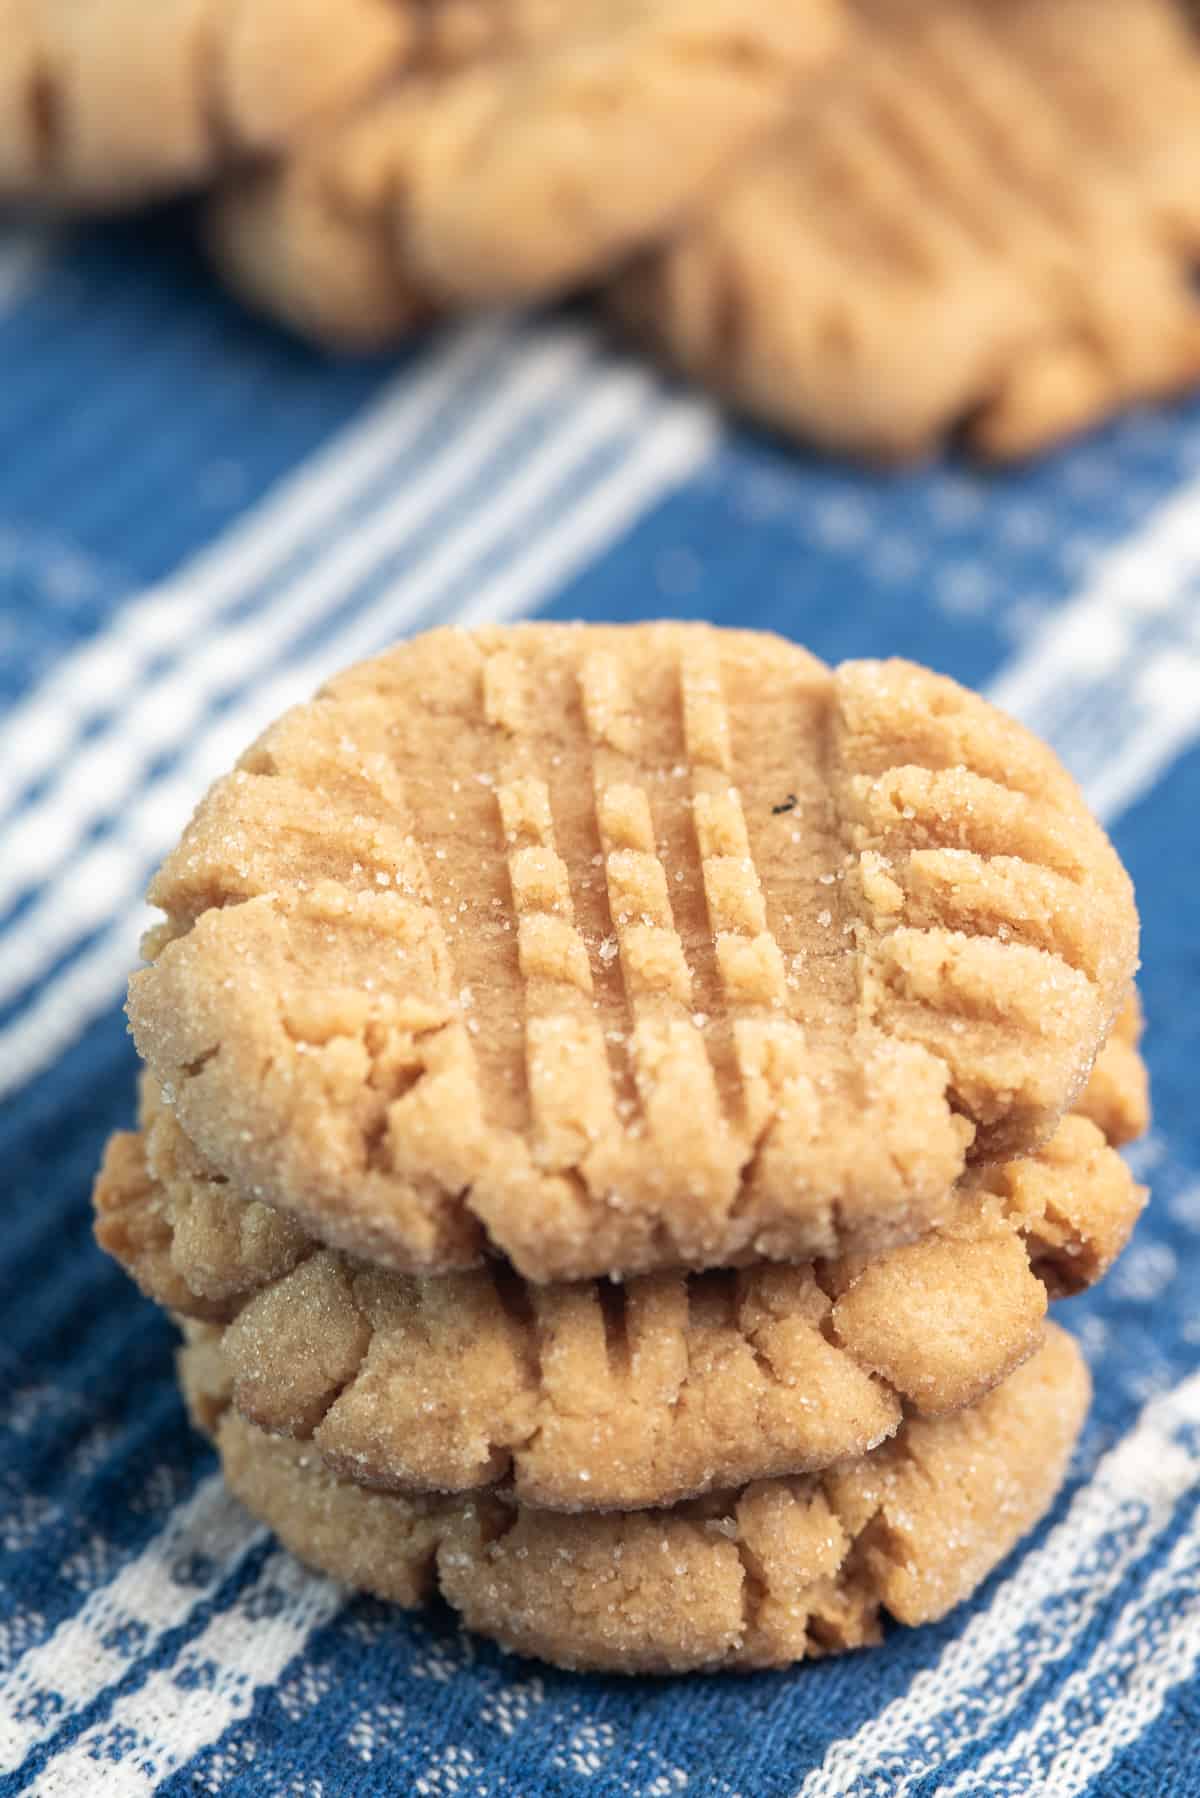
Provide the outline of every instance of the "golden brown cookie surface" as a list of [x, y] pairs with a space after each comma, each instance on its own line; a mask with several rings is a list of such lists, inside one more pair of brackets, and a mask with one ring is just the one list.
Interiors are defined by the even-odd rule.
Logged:
[[388, 343], [439, 304], [502, 303], [545, 296], [595, 278], [698, 206], [713, 183], [784, 119], [799, 84], [827, 62], [841, 35], [841, 7], [831, 0], [638, 0], [582, 0], [570, 7], [538, 0], [505, 3], [460, 9], [435, 34], [421, 77], [399, 83], [275, 168], [234, 183], [216, 207], [211, 230], [217, 257], [235, 286], [260, 306], [312, 335], [362, 346]]
[[828, 446], [892, 458], [922, 451], [960, 422], [978, 451], [1000, 457], [1028, 454], [1132, 401], [1175, 392], [1200, 378], [1200, 316], [1193, 276], [1200, 245], [1200, 42], [1176, 0], [1112, 0], [1099, 31], [1091, 0], [856, 0], [853, 51], [795, 118], [673, 243], [653, 251], [614, 288], [616, 311], [682, 367], [773, 424]]
[[919, 1235], [943, 1216], [968, 1158], [1001, 1158], [1045, 1137], [1082, 1088], [1129, 982], [1136, 956], [1136, 916], [1126, 875], [1069, 779], [1044, 745], [954, 683], [903, 663], [850, 663], [833, 672], [782, 639], [695, 626], [545, 627], [430, 633], [344, 675], [272, 728], [207, 798], [151, 888], [167, 915], [152, 966], [131, 980], [129, 1010], [137, 1044], [192, 1142], [243, 1193], [293, 1212], [329, 1243], [406, 1272], [475, 1266], [489, 1244], [535, 1281], [879, 1250]]
[[303, 130], [369, 92], [384, 71], [407, 62], [417, 35], [417, 8], [407, 0], [154, 0], [0, 0], [0, 195], [79, 206], [112, 205], [198, 183], [248, 155], [283, 149]]
[[567, 1667], [662, 1673], [701, 1668], [778, 1666], [878, 1640], [881, 1610], [910, 1625], [940, 1617], [969, 1594], [1045, 1512], [1060, 1484], [1088, 1402], [1086, 1366], [1070, 1339], [1052, 1325], [1039, 1353], [978, 1404], [949, 1418], [909, 1421], [892, 1442], [819, 1478], [765, 1481], [688, 1506], [646, 1513], [562, 1516], [484, 1499], [412, 1499], [371, 1492], [333, 1477], [309, 1448], [256, 1431], [225, 1404], [219, 1360], [203, 1340], [184, 1352], [180, 1368], [196, 1419], [215, 1435], [226, 1478], [235, 1494], [301, 1558], [337, 1579], [403, 1605], [415, 1605], [438, 1587], [471, 1627], [511, 1648]]
[[[940, 1230], [876, 1259], [634, 1279], [537, 1288], [501, 1269], [421, 1280], [387, 1273], [321, 1249], [294, 1222], [215, 1183], [170, 1116], [148, 1093], [143, 1137], [114, 1137], [96, 1192], [98, 1237], [152, 1297], [181, 1315], [230, 1323], [219, 1335], [237, 1409], [261, 1428], [311, 1441], [332, 1471], [370, 1485], [404, 1491], [462, 1491], [509, 1482], [518, 1501], [558, 1509], [623, 1509], [662, 1504], [769, 1476], [804, 1473], [868, 1451], [899, 1427], [904, 1410], [941, 1415], [976, 1401], [1040, 1346], [1047, 1295], [1079, 1290], [1099, 1277], [1124, 1245], [1145, 1196], [1093, 1125], [1077, 1114], [1065, 1120], [1040, 1153], [972, 1175]], [[1119, 1046], [1114, 1037], [1103, 1051], [1081, 1108]]]

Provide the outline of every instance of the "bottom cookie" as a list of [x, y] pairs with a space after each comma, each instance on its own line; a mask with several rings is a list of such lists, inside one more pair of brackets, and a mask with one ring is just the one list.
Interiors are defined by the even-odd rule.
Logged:
[[496, 1497], [409, 1498], [365, 1490], [330, 1473], [309, 1446], [263, 1433], [233, 1411], [217, 1332], [193, 1324], [179, 1367], [192, 1418], [215, 1440], [229, 1487], [302, 1561], [350, 1586], [411, 1607], [439, 1589], [469, 1627], [510, 1649], [567, 1667], [627, 1673], [775, 1667], [877, 1641], [883, 1612], [909, 1626], [938, 1618], [968, 1596], [1040, 1518], [1056, 1495], [1087, 1408], [1091, 1382], [1072, 1339], [1052, 1325], [1041, 1350], [988, 1397], [951, 1417], [907, 1420], [896, 1437], [872, 1453], [812, 1478], [762, 1480], [742, 1490], [659, 1511], [562, 1515], [509, 1504]]

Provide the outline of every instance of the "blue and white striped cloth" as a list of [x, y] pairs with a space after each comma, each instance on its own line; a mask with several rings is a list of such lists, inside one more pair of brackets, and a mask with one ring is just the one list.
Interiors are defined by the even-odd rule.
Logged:
[[[1200, 1110], [1192, 1090], [1200, 1063], [1200, 402], [1136, 415], [1029, 471], [986, 476], [950, 462], [895, 476], [874, 476], [729, 428], [706, 403], [612, 353], [586, 318], [506, 319], [453, 329], [397, 362], [331, 366], [244, 319], [208, 282], [170, 219], [66, 239], [0, 232], [0, 1147], [6, 1221], [0, 1240], [0, 1792], [423, 1798], [797, 1798], [1200, 1793]], [[134, 1060], [120, 1008], [148, 875], [205, 785], [268, 718], [337, 667], [425, 624], [532, 615], [617, 619], [683, 614], [786, 630], [827, 658], [900, 652], [980, 686], [1051, 739], [1082, 779], [1139, 883], [1156, 1124], [1134, 1156], [1155, 1197], [1130, 1251], [1101, 1290], [1064, 1308], [1096, 1374], [1097, 1402], [1064, 1498], [1030, 1545], [944, 1626], [893, 1634], [883, 1651], [777, 1675], [657, 1683], [565, 1677], [470, 1641], [443, 1612], [407, 1618], [306, 1575], [223, 1495], [208, 1451], [190, 1435], [171, 1381], [172, 1329], [90, 1242], [89, 1181], [107, 1131], [132, 1117]]]

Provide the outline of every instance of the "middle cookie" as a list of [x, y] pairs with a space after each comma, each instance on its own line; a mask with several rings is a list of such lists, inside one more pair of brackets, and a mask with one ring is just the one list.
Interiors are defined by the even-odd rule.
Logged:
[[870, 1450], [897, 1430], [906, 1409], [933, 1417], [975, 1402], [1041, 1345], [1047, 1299], [1095, 1281], [1122, 1249], [1145, 1197], [1092, 1115], [1119, 1141], [1142, 1125], [1141, 1070], [1132, 1008], [1102, 1055], [1080, 1105], [1038, 1154], [976, 1172], [962, 1186], [949, 1222], [919, 1241], [875, 1258], [550, 1286], [532, 1286], [502, 1266], [436, 1278], [404, 1277], [321, 1247], [293, 1220], [235, 1194], [204, 1162], [146, 1082], [142, 1132], [113, 1138], [97, 1187], [98, 1237], [150, 1295], [181, 1315], [226, 1324], [221, 1345], [238, 1411], [258, 1427], [311, 1442], [329, 1468], [362, 1484], [403, 1492], [464, 1492], [508, 1482], [521, 1503], [561, 1510], [649, 1508], [768, 1476], [808, 1473]]

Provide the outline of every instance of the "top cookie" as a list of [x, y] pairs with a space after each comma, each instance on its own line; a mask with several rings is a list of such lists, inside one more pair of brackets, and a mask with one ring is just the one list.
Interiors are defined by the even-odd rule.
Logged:
[[834, 672], [781, 638], [692, 625], [542, 626], [427, 634], [335, 679], [316, 700], [285, 715], [210, 792], [150, 889], [168, 919], [147, 945], [154, 963], [131, 980], [129, 1012], [138, 1046], [196, 1146], [244, 1193], [298, 1214], [324, 1240], [405, 1272], [462, 1269], [499, 1250], [532, 1280], [877, 1251], [920, 1234], [945, 1215], [966, 1160], [1003, 1157], [1038, 1143], [1081, 1089], [1136, 965], [1136, 917], [1127, 876], [1051, 751], [955, 683], [905, 663], [847, 663]]

